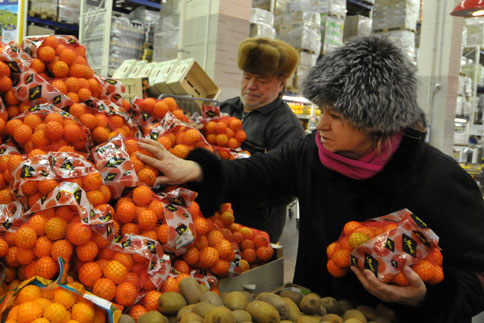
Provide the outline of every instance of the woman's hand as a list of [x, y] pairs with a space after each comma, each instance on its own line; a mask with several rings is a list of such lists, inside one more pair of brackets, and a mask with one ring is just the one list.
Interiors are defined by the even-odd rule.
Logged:
[[139, 147], [153, 154], [154, 158], [141, 153], [137, 153], [137, 157], [142, 161], [160, 171], [162, 175], [157, 177], [154, 186], [165, 184], [174, 185], [189, 182], [198, 182], [202, 180], [203, 175], [201, 167], [195, 162], [179, 158], [167, 151], [163, 145], [155, 140], [140, 138], [138, 142]]
[[403, 270], [410, 284], [409, 286], [400, 286], [383, 283], [369, 270], [362, 271], [353, 265], [351, 268], [366, 290], [384, 302], [392, 303], [396, 303], [413, 306], [417, 306], [420, 302], [424, 300], [426, 293], [426, 286], [422, 279], [409, 267], [405, 266]]

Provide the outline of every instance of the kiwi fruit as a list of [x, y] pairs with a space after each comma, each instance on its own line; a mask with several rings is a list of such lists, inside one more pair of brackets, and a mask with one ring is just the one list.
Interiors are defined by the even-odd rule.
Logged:
[[224, 306], [217, 306], [219, 307], [214, 307], [207, 312], [205, 316], [204, 321], [206, 323], [236, 323], [235, 317], [231, 310]]
[[186, 313], [191, 312], [193, 307], [196, 305], [194, 304], [189, 304], [191, 305], [187, 305], [179, 309], [178, 313], [177, 314], [177, 321], [180, 321], [182, 315]]
[[198, 322], [202, 323], [204, 322], [204, 318], [192, 312], [185, 312], [185, 313], [181, 315], [180, 320], [177, 322], [182, 323]]
[[248, 301], [249, 302], [253, 301], [255, 298], [254, 294], [251, 293], [247, 291], [241, 291], [246, 297]]
[[201, 302], [197, 304], [192, 308], [192, 312], [195, 313], [203, 318], [204, 318], [207, 312], [211, 309], [215, 307], [216, 306], [212, 304], [207, 302]]
[[187, 305], [185, 298], [180, 294], [176, 292], [166, 292], [161, 295], [158, 300], [158, 309], [162, 314], [169, 315], [176, 315], [179, 310], [183, 307]]
[[160, 312], [156, 311], [149, 311], [138, 318], [137, 323], [165, 323], [165, 318]]
[[361, 321], [355, 318], [348, 318], [350, 319], [346, 319], [343, 323], [362, 323]]
[[253, 322], [258, 323], [280, 323], [280, 317], [279, 313], [273, 306], [266, 302], [257, 300], [255, 300], [247, 304], [246, 310], [252, 317]]
[[340, 299], [338, 302], [338, 306], [342, 314], [349, 310], [354, 308], [355, 307], [353, 303], [349, 300], [345, 299]]
[[339, 323], [343, 323], [343, 321], [342, 317], [336, 314], [327, 314], [321, 317], [321, 322]]
[[327, 313], [332, 313], [339, 314], [341, 313], [339, 308], [338, 301], [333, 297], [323, 297], [322, 299], [321, 297], [321, 302], [326, 309]]
[[284, 297], [286, 297], [292, 299], [294, 303], [299, 304], [302, 299], [303, 295], [299, 292], [294, 291], [290, 290], [284, 290], [279, 293], [279, 296]]
[[252, 321], [252, 317], [251, 316], [247, 311], [243, 310], [234, 310], [232, 312], [235, 318], [237, 323], [247, 322], [251, 322]]
[[262, 292], [256, 296], [256, 300], [264, 301], [270, 304], [277, 309], [279, 313], [282, 320], [286, 319], [288, 314], [289, 310], [288, 304], [278, 295], [273, 293], [266, 292]]
[[374, 320], [378, 315], [377, 310], [369, 306], [364, 305], [360, 305], [355, 308], [358, 310], [365, 316], [367, 320]]
[[319, 323], [320, 321], [320, 316], [312, 315], [300, 315], [295, 322], [298, 323]]
[[346, 320], [353, 318], [357, 319], [362, 323], [367, 323], [367, 320], [363, 313], [358, 310], [354, 309], [350, 309], [343, 314], [343, 319]]
[[234, 292], [230, 292], [226, 295], [225, 296], [223, 300], [225, 306], [229, 308], [231, 310], [235, 310], [240, 309], [245, 310], [247, 306], [248, 302], [247, 298], [242, 292], [238, 291], [232, 291]]
[[286, 319], [290, 321], [295, 322], [297, 319], [301, 314], [301, 312], [299, 308], [295, 302], [291, 299], [286, 297], [281, 297], [286, 303], [288, 307], [288, 312], [286, 316]]
[[313, 315], [317, 315], [320, 313], [321, 309], [321, 300], [318, 294], [314, 293], [309, 293], [303, 297], [299, 305], [302, 312], [306, 314]]
[[186, 300], [188, 304], [195, 304], [199, 302], [204, 293], [200, 285], [197, 280], [196, 280], [192, 277], [187, 277], [183, 279], [182, 279], [178, 285], [178, 288], [180, 293]]
[[122, 323], [136, 323], [134, 319], [129, 315], [125, 314], [122, 314], [120, 317], [119, 321], [117, 322]]
[[216, 306], [223, 306], [224, 304], [222, 300], [219, 295], [218, 295], [214, 292], [210, 291], [203, 294], [200, 300], [202, 302], [207, 302], [212, 304]]

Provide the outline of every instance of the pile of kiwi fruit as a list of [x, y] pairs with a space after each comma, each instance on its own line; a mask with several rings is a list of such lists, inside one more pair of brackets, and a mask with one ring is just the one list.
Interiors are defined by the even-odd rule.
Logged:
[[[381, 305], [374, 308], [362, 305], [356, 306], [347, 300], [337, 300], [332, 297], [322, 297], [315, 293], [301, 293], [301, 289], [293, 288], [287, 288], [272, 292], [262, 292], [256, 295], [243, 291], [235, 291], [218, 294], [208, 290], [205, 286], [198, 283], [194, 278], [189, 277], [182, 280], [179, 284], [179, 292], [165, 292], [158, 298], [158, 311], [150, 311], [141, 316], [136, 323], [240, 323], [245, 322], [268, 323], [320, 323], [386, 323], [391, 322], [395, 315], [391, 310]], [[119, 323], [134, 323], [135, 321], [128, 315], [122, 314]]]

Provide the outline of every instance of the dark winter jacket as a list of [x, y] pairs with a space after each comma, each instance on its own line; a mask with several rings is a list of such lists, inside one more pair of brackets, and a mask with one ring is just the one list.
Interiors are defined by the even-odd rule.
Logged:
[[476, 183], [453, 159], [427, 144], [414, 134], [407, 132], [395, 154], [382, 171], [372, 178], [364, 180], [354, 180], [324, 167], [319, 160], [314, 133], [307, 136], [302, 143], [287, 145], [263, 155], [256, 154], [251, 159], [232, 161], [221, 161], [201, 149], [193, 151], [188, 157], [201, 164], [205, 179], [193, 187], [200, 192], [198, 200], [203, 208], [213, 209], [221, 201], [238, 199], [247, 201], [268, 199], [281, 194], [293, 194], [298, 197], [300, 210], [300, 231], [294, 283], [308, 287], [322, 296], [353, 299], [357, 304], [374, 305], [380, 301], [366, 291], [352, 272], [339, 279], [330, 276], [325, 266], [327, 261], [326, 248], [330, 243], [338, 239], [345, 223], [351, 220], [361, 221], [407, 208], [424, 221], [440, 238], [439, 244], [443, 255], [444, 281], [437, 285], [428, 285], [425, 301], [417, 308], [393, 304], [385, 304], [395, 309], [401, 322], [470, 322], [471, 317], [484, 309], [483, 291], [480, 282], [474, 272], [484, 272], [484, 208], [482, 196]]
[[[221, 104], [221, 111], [242, 120], [243, 128], [247, 135], [246, 140], [242, 143], [241, 148], [247, 150], [252, 154], [257, 153], [263, 153], [279, 147], [289, 142], [302, 140], [305, 134], [300, 122], [288, 106], [282, 99], [278, 98], [271, 103], [267, 105], [252, 111], [244, 116], [243, 111], [243, 105], [239, 97], [227, 100]], [[277, 242], [282, 232], [285, 221], [286, 213], [286, 206], [291, 200], [292, 196], [287, 196], [270, 201], [266, 200], [257, 202], [253, 201], [249, 202], [245, 201], [241, 202], [235, 200], [231, 201], [235, 216], [238, 223], [259, 229], [268, 232], [273, 242]]]

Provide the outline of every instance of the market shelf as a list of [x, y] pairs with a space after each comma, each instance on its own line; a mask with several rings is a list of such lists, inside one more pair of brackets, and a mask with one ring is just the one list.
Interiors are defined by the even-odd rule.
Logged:
[[355, 5], [359, 6], [368, 10], [370, 10], [372, 9], [372, 5], [366, 2], [365, 2], [358, 0], [347, 0], [348, 3], [351, 3]]
[[129, 0], [129, 2], [130, 2], [141, 5], [149, 7], [156, 9], [161, 9], [161, 5], [158, 1], [158, 3], [147, 0]]
[[32, 23], [45, 25], [57, 28], [58, 29], [69, 30], [74, 31], [78, 31], [79, 29], [78, 25], [59, 22], [47, 19], [43, 19], [38, 17], [31, 16], [27, 16], [27, 21]]

